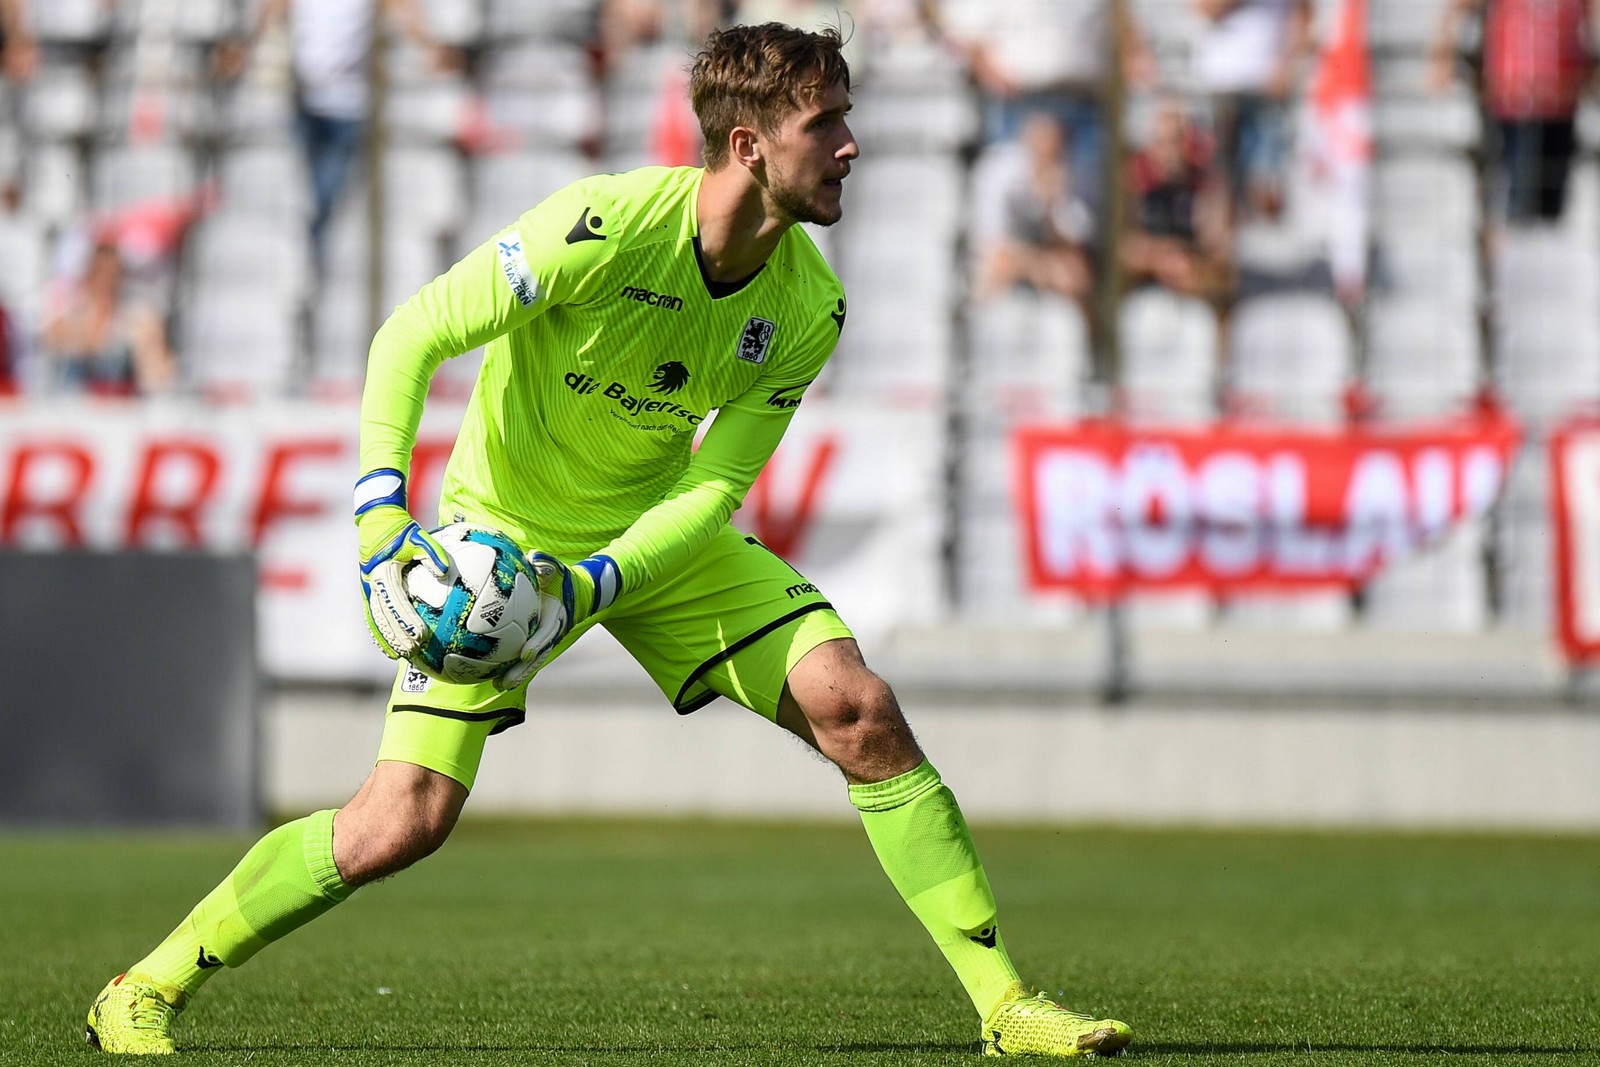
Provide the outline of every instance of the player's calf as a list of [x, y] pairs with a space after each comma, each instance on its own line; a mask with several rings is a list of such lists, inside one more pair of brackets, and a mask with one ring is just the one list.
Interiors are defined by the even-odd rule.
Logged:
[[334, 858], [344, 882], [353, 887], [399, 872], [438, 850], [451, 833], [466, 799], [466, 788], [443, 774], [411, 764], [394, 761], [380, 761], [356, 795], [334, 818]]

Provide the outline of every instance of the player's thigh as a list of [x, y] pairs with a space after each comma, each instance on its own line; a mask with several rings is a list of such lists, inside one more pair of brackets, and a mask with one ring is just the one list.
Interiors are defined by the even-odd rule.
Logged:
[[774, 720], [788, 673], [810, 650], [827, 641], [853, 636], [819, 589], [759, 541], [728, 526], [680, 574], [643, 592], [622, 612], [605, 619], [604, 625], [646, 670], [681, 715], [691, 712], [722, 695]]
[[408, 763], [444, 774], [471, 791], [488, 737], [525, 721], [525, 685], [511, 692], [500, 692], [490, 683], [459, 685], [436, 680], [407, 665], [401, 665], [391, 692], [377, 760]]

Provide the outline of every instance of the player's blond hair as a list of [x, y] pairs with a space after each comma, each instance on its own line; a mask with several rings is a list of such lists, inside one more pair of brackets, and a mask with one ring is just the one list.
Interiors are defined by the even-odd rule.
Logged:
[[752, 26], [736, 26], [711, 32], [694, 62], [690, 78], [690, 97], [703, 134], [705, 167], [716, 171], [729, 160], [729, 134], [738, 125], [752, 126], [765, 134], [773, 134], [792, 112], [821, 98], [834, 84], [842, 82], [847, 92], [850, 87], [849, 68], [841, 53], [843, 40], [839, 29], [829, 27], [814, 33], [775, 22]]

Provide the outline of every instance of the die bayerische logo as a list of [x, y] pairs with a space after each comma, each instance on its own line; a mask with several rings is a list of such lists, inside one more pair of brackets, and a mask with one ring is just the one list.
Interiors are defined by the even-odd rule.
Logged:
[[689, 381], [690, 371], [681, 361], [670, 361], [660, 365], [655, 369], [652, 379], [651, 389], [657, 393], [666, 394], [675, 393]]

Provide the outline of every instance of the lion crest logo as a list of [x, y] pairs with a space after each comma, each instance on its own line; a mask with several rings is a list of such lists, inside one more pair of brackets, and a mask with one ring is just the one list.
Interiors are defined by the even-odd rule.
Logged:
[[668, 394], [677, 392], [686, 384], [690, 376], [689, 369], [680, 361], [669, 361], [658, 366], [654, 371], [651, 388], [657, 393]]

